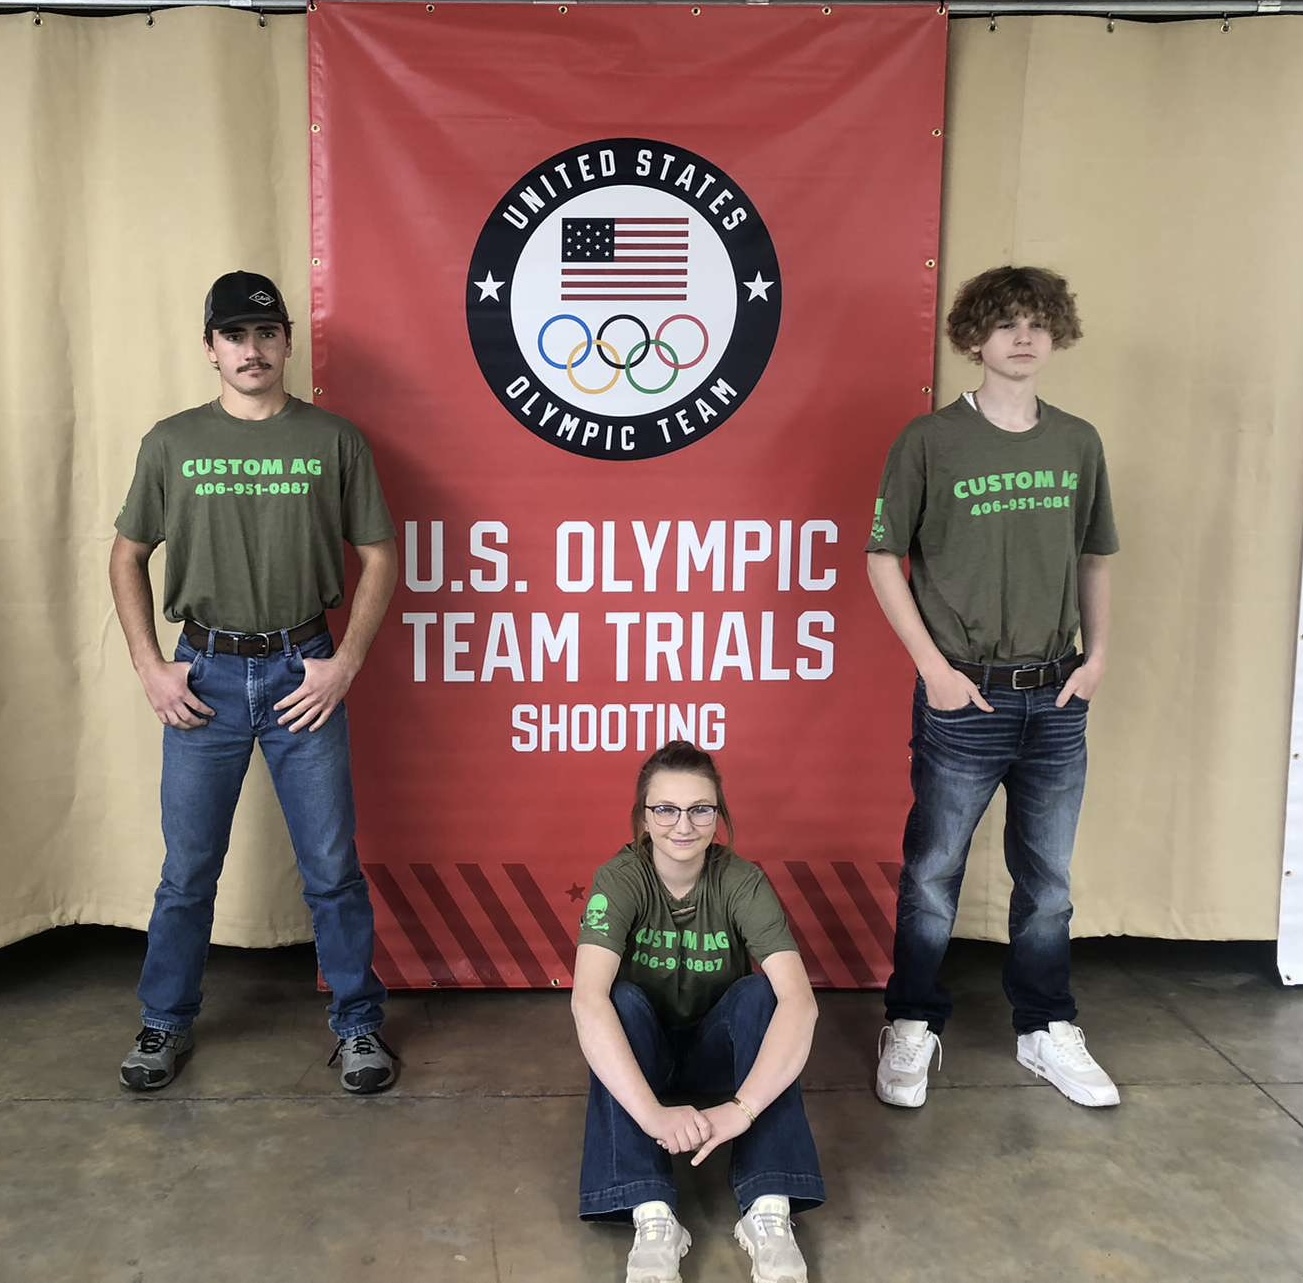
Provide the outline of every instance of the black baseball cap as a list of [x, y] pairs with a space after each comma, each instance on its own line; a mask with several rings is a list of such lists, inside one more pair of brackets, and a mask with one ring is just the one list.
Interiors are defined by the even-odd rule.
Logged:
[[278, 287], [266, 276], [241, 270], [224, 274], [215, 281], [206, 298], [204, 314], [204, 330], [217, 329], [240, 322], [271, 320], [288, 326], [289, 317]]

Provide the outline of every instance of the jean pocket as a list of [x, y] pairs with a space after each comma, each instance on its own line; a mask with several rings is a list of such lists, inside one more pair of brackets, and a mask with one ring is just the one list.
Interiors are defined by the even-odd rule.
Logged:
[[291, 672], [301, 675], [305, 672], [305, 660], [330, 659], [334, 654], [333, 639], [328, 631], [297, 645], [293, 646], [286, 658], [287, 666]]
[[178, 642], [174, 655], [174, 662], [189, 664], [188, 680], [193, 681], [200, 673], [207, 662], [207, 657], [205, 653], [194, 648], [183, 636]]
[[923, 707], [926, 716], [936, 721], [950, 723], [966, 719], [975, 714], [981, 716], [985, 714], [972, 702], [955, 709], [936, 709], [924, 700]]

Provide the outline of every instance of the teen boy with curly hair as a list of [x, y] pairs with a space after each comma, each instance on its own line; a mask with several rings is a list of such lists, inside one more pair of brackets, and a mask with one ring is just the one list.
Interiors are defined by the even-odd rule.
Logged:
[[1063, 278], [1043, 268], [1004, 266], [987, 271], [962, 285], [946, 324], [951, 344], [982, 368], [981, 387], [907, 426], [888, 455], [868, 546], [868, 574], [879, 603], [919, 671], [914, 694], [911, 780], [915, 799], [905, 827], [892, 976], [886, 990], [886, 1026], [881, 1033], [877, 1093], [885, 1103], [916, 1108], [925, 1102], [929, 1070], [953, 1004], [937, 977], [950, 938], [971, 837], [998, 786], [1006, 791], [1005, 856], [1013, 882], [1003, 986], [1012, 1008], [1018, 1061], [1082, 1106], [1116, 1105], [1118, 1089], [1086, 1049], [1070, 987], [1069, 867], [1085, 779], [1087, 710], [1105, 672], [1109, 620], [1109, 555], [1118, 549], [1102, 446], [1092, 425], [1038, 399], [1037, 380], [1053, 350], [1069, 346], [1082, 335], [1073, 296]]

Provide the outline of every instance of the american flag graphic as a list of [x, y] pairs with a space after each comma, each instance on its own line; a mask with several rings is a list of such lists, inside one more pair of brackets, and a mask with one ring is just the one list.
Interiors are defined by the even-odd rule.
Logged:
[[685, 301], [687, 297], [689, 230], [687, 217], [615, 218], [562, 218], [561, 275], [561, 301]]

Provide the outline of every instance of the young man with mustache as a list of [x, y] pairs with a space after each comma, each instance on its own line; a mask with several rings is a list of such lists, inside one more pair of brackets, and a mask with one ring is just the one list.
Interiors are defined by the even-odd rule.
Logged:
[[[330, 1016], [343, 1088], [352, 1093], [382, 1092], [395, 1078], [394, 1057], [379, 1035], [386, 993], [372, 969], [374, 914], [357, 855], [345, 696], [376, 634], [397, 580], [395, 533], [368, 446], [354, 425], [287, 394], [283, 371], [291, 350], [291, 323], [278, 287], [264, 276], [239, 270], [219, 277], [206, 297], [204, 349], [221, 382], [218, 399], [159, 422], [143, 440], [110, 557], [110, 583], [135, 670], [164, 731], [161, 801], [166, 854], [149, 926], [147, 953], [138, 989], [143, 1026], [120, 1069], [120, 1085], [135, 1092], [166, 1087], [191, 1049], [218, 883], [229, 841], [232, 819], [255, 741], [264, 753], [288, 826], [312, 919], [320, 969], [333, 994]], [[173, 661], [165, 658], [158, 641], [148, 561], [167, 542], [163, 613], [182, 626]], [[335, 647], [324, 612], [341, 604], [344, 593], [344, 541], [355, 546], [361, 565], [344, 636]]]

